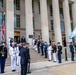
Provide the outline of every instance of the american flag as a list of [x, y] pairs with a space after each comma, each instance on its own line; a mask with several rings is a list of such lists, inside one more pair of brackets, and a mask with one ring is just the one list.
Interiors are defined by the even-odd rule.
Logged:
[[2, 20], [1, 32], [1, 37], [2, 41], [5, 40], [5, 29], [4, 20]]

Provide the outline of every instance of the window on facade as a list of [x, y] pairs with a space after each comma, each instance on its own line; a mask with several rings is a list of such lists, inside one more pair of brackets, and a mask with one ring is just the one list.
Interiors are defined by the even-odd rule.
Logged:
[[39, 12], [40, 15], [40, 0], [38, 0]]
[[2, 24], [2, 18], [3, 14], [4, 13], [0, 12], [0, 27]]
[[70, 10], [70, 18], [72, 21], [72, 10]]
[[0, 7], [3, 7], [3, 0], [0, 0]]
[[52, 4], [51, 6], [50, 4], [50, 16], [54, 16], [53, 15]]
[[53, 20], [51, 20], [51, 30], [54, 30], [53, 24]]
[[64, 22], [61, 21], [61, 31], [65, 32], [63, 31], [65, 31], [65, 27]]
[[15, 29], [16, 27], [20, 27], [20, 15], [14, 15], [14, 25]]
[[20, 0], [14, 0], [14, 10], [20, 10]]
[[60, 18], [63, 18], [63, 10], [64, 9], [60, 8]]
[[34, 20], [34, 16], [33, 19], [33, 30], [35, 27]]
[[32, 0], [32, 13], [34, 13], [34, 0]]

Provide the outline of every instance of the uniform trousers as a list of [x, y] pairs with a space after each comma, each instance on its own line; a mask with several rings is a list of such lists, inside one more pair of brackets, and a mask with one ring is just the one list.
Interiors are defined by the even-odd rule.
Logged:
[[34, 48], [37, 52], [37, 47], [38, 46], [34, 45]]
[[11, 56], [11, 64], [12, 70], [15, 70], [16, 68], [16, 56]]
[[52, 52], [53, 51], [48, 50], [48, 56], [49, 60], [52, 60], [52, 54], [51, 56]]
[[0, 58], [0, 72], [3, 73], [4, 73], [5, 66], [6, 58]]
[[61, 53], [58, 53], [58, 59], [59, 63], [63, 62], [61, 60]]
[[74, 61], [74, 51], [71, 51], [71, 60]]
[[47, 57], [47, 50], [44, 50], [45, 56], [46, 59]]
[[56, 53], [53, 53], [53, 57], [54, 61], [58, 61], [56, 59]]
[[37, 49], [38, 47], [38, 53], [40, 53], [40, 47], [38, 45]]
[[20, 63], [20, 58], [19, 54], [16, 55], [17, 61], [17, 65], [21, 64]]
[[41, 48], [41, 53], [42, 57], [44, 55], [44, 51], [42, 46]]

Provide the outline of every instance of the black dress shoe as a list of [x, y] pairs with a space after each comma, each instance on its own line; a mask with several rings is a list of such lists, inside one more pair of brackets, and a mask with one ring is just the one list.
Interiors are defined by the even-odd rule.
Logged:
[[18, 64], [17, 66], [19, 66]]
[[4, 73], [6, 72], [2, 72], [0, 73]]
[[71, 60], [74, 61], [76, 60]]
[[59, 62], [57, 63], [61, 63], [63, 62]]
[[47, 61], [51, 61], [53, 60], [49, 60]]
[[14, 71], [16, 71], [15, 69]]
[[14, 72], [14, 70], [11, 71]]
[[12, 70], [12, 72], [15, 72], [17, 70]]
[[56, 62], [58, 61], [54, 61], [52, 62]]
[[27, 72], [27, 74], [31, 73], [32, 72]]

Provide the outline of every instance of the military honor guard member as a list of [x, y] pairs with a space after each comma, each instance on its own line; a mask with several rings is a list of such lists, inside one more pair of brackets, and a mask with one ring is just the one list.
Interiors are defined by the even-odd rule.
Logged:
[[50, 62], [52, 59], [52, 47], [50, 43], [49, 44], [47, 51], [48, 49], [48, 56]]
[[38, 49], [37, 48], [39, 54], [40, 52], [40, 40], [38, 40], [37, 43], [37, 47]]
[[62, 49], [62, 45], [61, 47], [60, 42], [56, 43], [58, 44], [57, 49], [58, 53], [57, 51], [58, 55], [58, 63], [62, 63], [62, 59], [61, 61], [62, 57], [61, 59]]
[[57, 48], [54, 42], [52, 48], [54, 50], [52, 50], [54, 62], [56, 62], [57, 61], [56, 56]]
[[72, 42], [70, 42], [69, 49], [70, 47], [71, 56], [71, 60], [74, 61], [75, 61], [74, 58], [74, 47]]
[[20, 62], [19, 52], [19, 48], [17, 44], [18, 43], [15, 43], [14, 48], [16, 52], [16, 63], [18, 67]]
[[1, 45], [0, 48], [0, 72], [2, 73], [6, 72], [4, 71], [5, 69], [5, 64], [7, 56], [7, 47], [6, 49], [5, 45]]
[[11, 58], [11, 62], [12, 72], [16, 71], [16, 51], [14, 47], [14, 43], [12, 43], [12, 45], [9, 50], [9, 53]]
[[44, 43], [45, 42], [41, 41], [41, 56], [45, 55], [44, 54]]
[[47, 42], [45, 42], [44, 47], [44, 53], [46, 59], [47, 57], [47, 50], [48, 46]]

